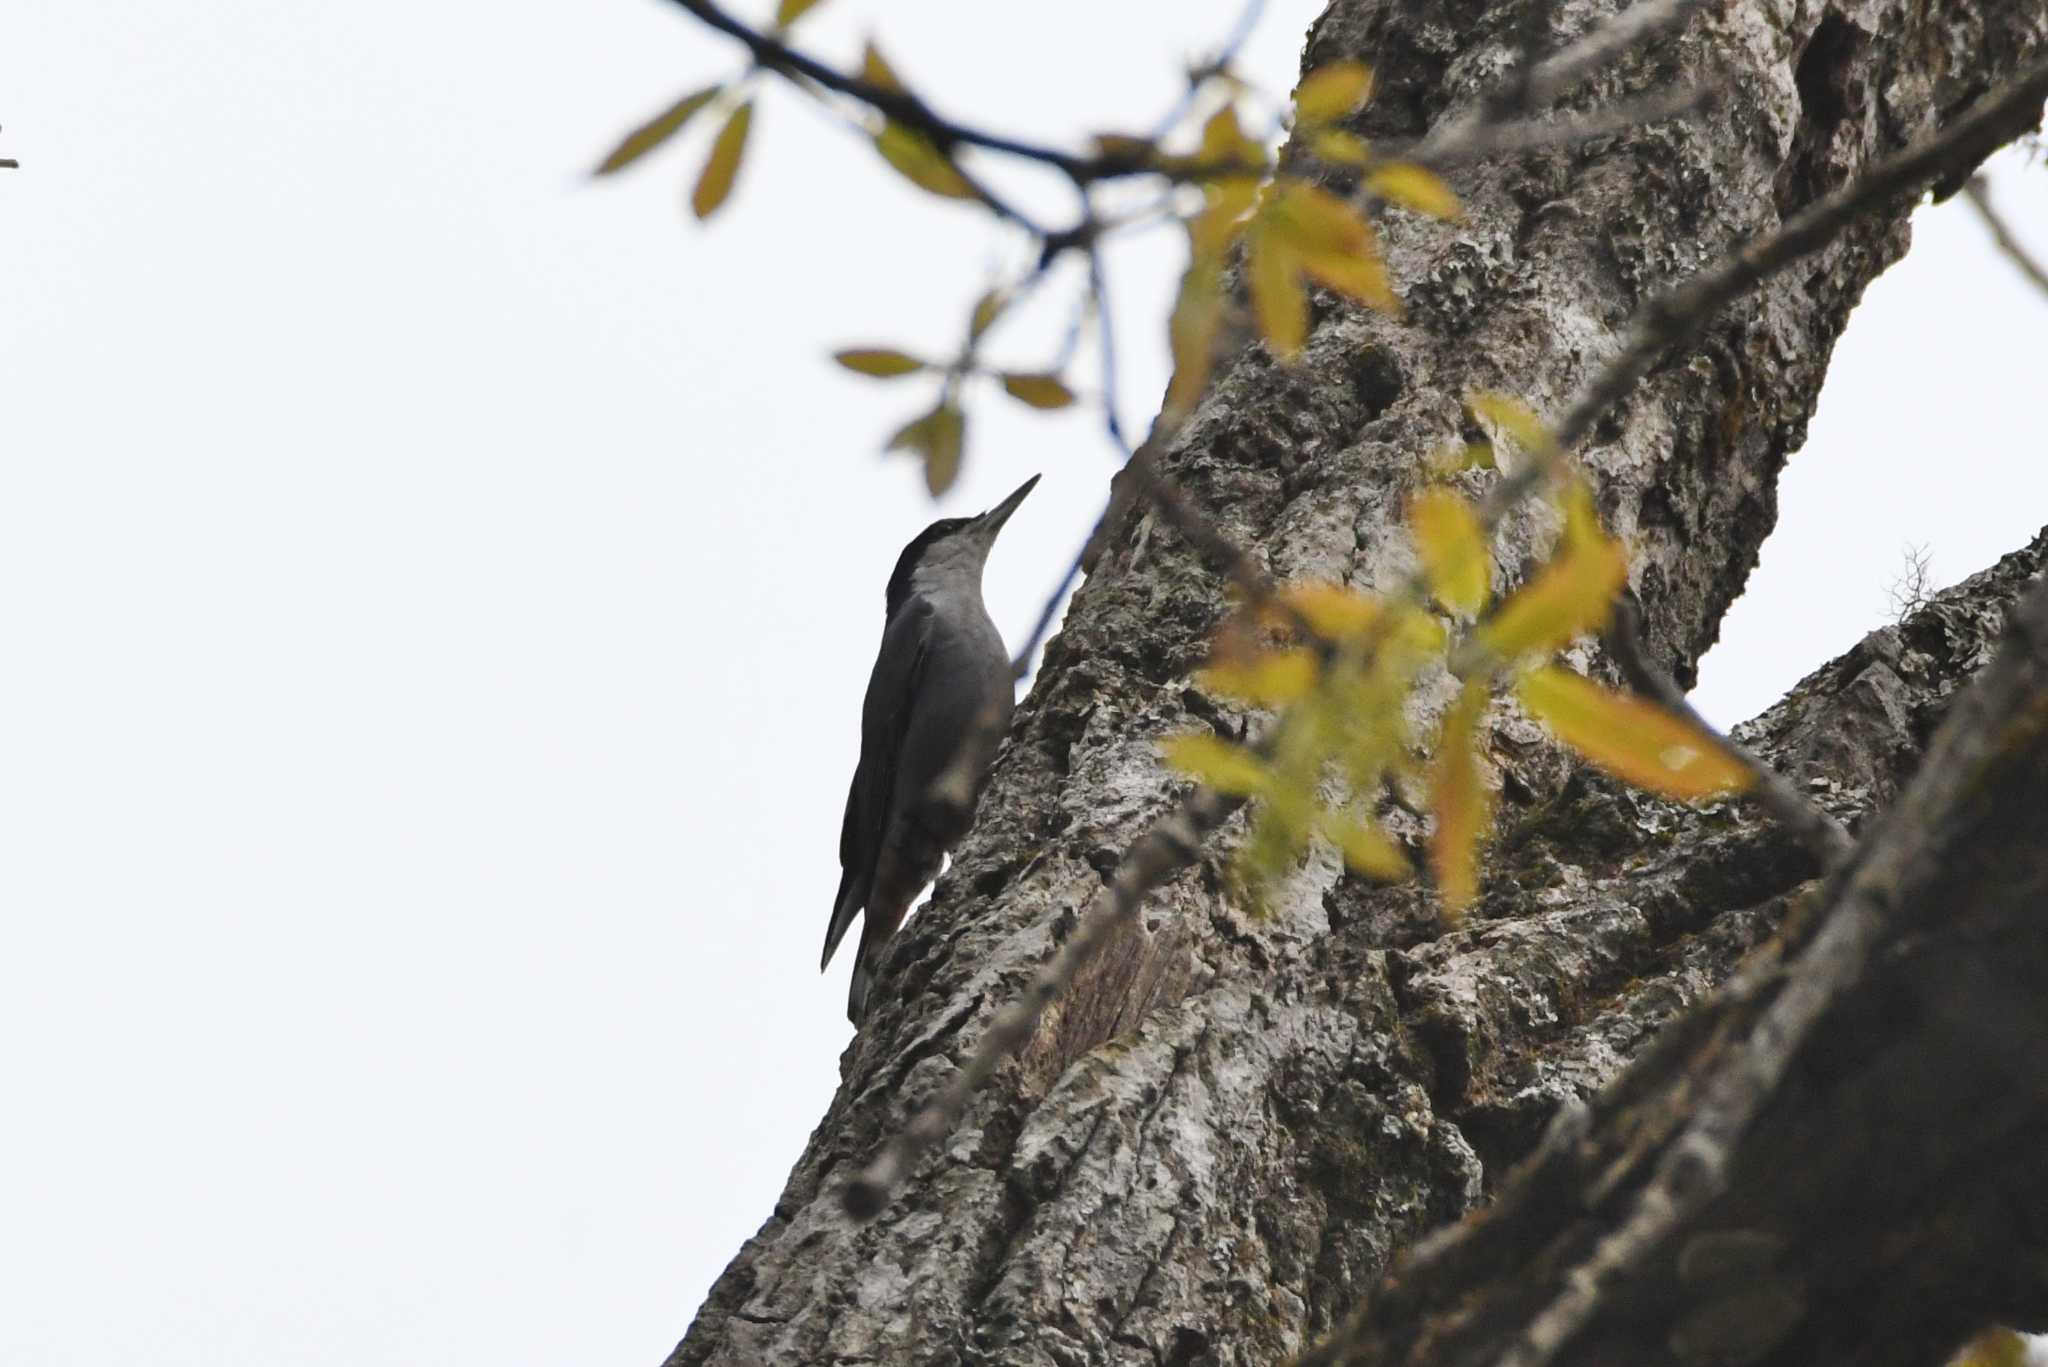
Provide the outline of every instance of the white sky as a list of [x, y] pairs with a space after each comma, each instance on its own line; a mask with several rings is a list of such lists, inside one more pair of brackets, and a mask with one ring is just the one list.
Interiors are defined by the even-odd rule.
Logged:
[[[581, 176], [622, 130], [736, 58], [659, 2], [302, 6], [219, 0], [205, 7], [17, 5], [0, 63], [4, 256], [0, 497], [0, 1087], [11, 1119], [0, 1139], [0, 1360], [10, 1364], [655, 1363], [680, 1334], [713, 1276], [766, 1213], [836, 1080], [846, 963], [814, 973], [884, 578], [901, 544], [934, 514], [910, 465], [873, 454], [922, 391], [842, 377], [821, 359], [832, 346], [878, 341], [940, 349], [1001, 254], [977, 217], [902, 188], [859, 143], [778, 91], [763, 105], [734, 205], [707, 233], [681, 212], [707, 129], [616, 185]], [[1840, 351], [1811, 444], [1786, 477], [1783, 522], [1699, 694], [1716, 718], [1744, 716], [1877, 622], [1904, 543], [1929, 542], [1942, 583], [1983, 566], [2048, 519], [2033, 418], [2047, 310], [1958, 205], [1923, 215], [1917, 253], [1876, 287]], [[1178, 86], [1177, 64], [1229, 27], [1235, 3], [1049, 4], [994, 32], [982, 6], [836, 0], [805, 26], [818, 50], [844, 59], [873, 22], [903, 74], [945, 106], [1049, 137], [1147, 124]], [[1111, 466], [1090, 418], [1044, 419], [990, 396], [974, 408], [968, 475], [945, 511], [979, 510], [1032, 470], [1046, 473], [991, 565], [989, 598], [1014, 639], [1087, 531]], [[1162, 384], [1157, 333], [1174, 252], [1157, 238], [1121, 256], [1127, 418], [1142, 424]], [[1313, 0], [1275, 0], [1246, 64], [1285, 89]], [[2006, 165], [2002, 201], [2048, 253], [2048, 177]], [[1063, 320], [1057, 308], [1021, 329], [1017, 363], [1044, 359]]]

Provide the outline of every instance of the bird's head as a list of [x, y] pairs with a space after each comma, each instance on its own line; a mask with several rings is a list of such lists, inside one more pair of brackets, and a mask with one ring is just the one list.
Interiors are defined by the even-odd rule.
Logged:
[[1036, 474], [999, 503], [975, 517], [941, 519], [931, 524], [907, 545], [900, 556], [886, 592], [886, 612], [892, 615], [916, 588], [957, 584], [979, 590], [981, 571], [1000, 530], [1040, 480]]

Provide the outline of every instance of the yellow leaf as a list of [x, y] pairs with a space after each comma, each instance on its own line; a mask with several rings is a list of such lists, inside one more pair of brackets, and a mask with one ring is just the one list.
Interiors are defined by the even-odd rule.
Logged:
[[1303, 79], [1296, 92], [1295, 101], [1298, 121], [1304, 124], [1325, 124], [1341, 118], [1363, 105], [1372, 94], [1373, 78], [1371, 69], [1361, 62], [1339, 61], [1322, 66]]
[[867, 84], [881, 90], [900, 93], [904, 88], [901, 81], [891, 66], [882, 56], [871, 40], [865, 45], [861, 77]]
[[1476, 513], [1465, 499], [1447, 489], [1425, 489], [1409, 503], [1409, 522], [1432, 592], [1443, 605], [1455, 613], [1475, 615], [1485, 604], [1490, 584], [1491, 563], [1486, 537]]
[[1311, 136], [1309, 144], [1315, 155], [1326, 161], [1341, 165], [1362, 166], [1371, 162], [1372, 154], [1369, 142], [1342, 129], [1316, 129]]
[[742, 159], [751, 119], [751, 100], [735, 108], [716, 136], [711, 152], [693, 191], [691, 202], [695, 215], [702, 220], [718, 209], [730, 193]]
[[1249, 167], [1263, 164], [1264, 159], [1257, 145], [1244, 135], [1234, 105], [1225, 105], [1209, 118], [1203, 130], [1200, 158], [1203, 164], [1213, 167], [1241, 163]]
[[1350, 814], [1325, 813], [1318, 823], [1321, 833], [1337, 847], [1352, 870], [1387, 882], [1406, 878], [1413, 870], [1402, 848], [1377, 824]]
[[1691, 800], [1742, 791], [1752, 785], [1754, 774], [1709, 734], [1645, 699], [1611, 690], [1567, 670], [1547, 666], [1524, 674], [1516, 689], [1523, 706], [1587, 759], [1624, 781], [1673, 798]]
[[1198, 256], [1189, 263], [1168, 325], [1174, 369], [1164, 407], [1169, 412], [1184, 413], [1191, 410], [1205, 389], [1213, 360], [1214, 343], [1221, 327], [1223, 306], [1220, 265], [1216, 261]]
[[[1278, 594], [1279, 602], [1300, 617], [1318, 636], [1331, 641], [1342, 641], [1362, 634], [1379, 621], [1383, 610], [1382, 601], [1371, 595], [1331, 583], [1300, 583], [1287, 585]], [[1277, 624], [1288, 624], [1287, 616], [1268, 613]]]
[[1428, 459], [1428, 467], [1436, 475], [1449, 475], [1471, 469], [1493, 470], [1498, 468], [1492, 444], [1483, 441], [1468, 443], [1460, 441], [1451, 443], [1435, 451]]
[[774, 27], [778, 30], [786, 30], [820, 2], [820, 0], [780, 0], [774, 22]]
[[2031, 1360], [2027, 1344], [2023, 1337], [2009, 1328], [1995, 1327], [1983, 1331], [1971, 1340], [1956, 1357], [1950, 1360], [1946, 1367], [2024, 1367]]
[[643, 124], [629, 132], [594, 171], [595, 176], [609, 175], [623, 168], [660, 145], [675, 134], [697, 113], [720, 93], [721, 87], [713, 85], [686, 95]]
[[1270, 229], [1255, 230], [1248, 243], [1248, 266], [1249, 290], [1255, 319], [1274, 356], [1289, 360], [1300, 351], [1308, 332], [1308, 302], [1299, 278], [1300, 254], [1292, 244]]
[[1064, 408], [1075, 402], [1075, 395], [1056, 375], [1006, 372], [1001, 375], [1001, 381], [1005, 389], [1011, 396], [1032, 407], [1047, 410]]
[[1241, 796], [1255, 796], [1267, 790], [1273, 778], [1264, 761], [1251, 751], [1211, 733], [1194, 733], [1163, 739], [1160, 744], [1167, 764], [1220, 792]]
[[1313, 690], [1319, 673], [1315, 652], [1299, 647], [1251, 652], [1242, 652], [1220, 658], [1196, 674], [1196, 681], [1204, 690], [1261, 706], [1277, 706], [1297, 700]]
[[1583, 632], [1596, 629], [1605, 623], [1614, 597], [1627, 582], [1628, 558], [1623, 544], [1599, 531], [1579, 545], [1564, 544], [1559, 555], [1522, 586], [1477, 630], [1476, 639], [1502, 659], [1552, 652]]
[[1288, 181], [1277, 187], [1266, 213], [1268, 223], [1303, 252], [1347, 256], [1376, 251], [1374, 235], [1370, 225], [1343, 199], [1305, 181]]
[[1259, 182], [1250, 176], [1231, 176], [1209, 182], [1204, 186], [1206, 206], [1189, 224], [1191, 250], [1196, 257], [1219, 256], [1244, 229], [1246, 217], [1258, 196]]
[[1446, 221], [1460, 221], [1463, 217], [1462, 207], [1457, 197], [1440, 178], [1423, 167], [1409, 163], [1387, 162], [1369, 172], [1365, 179], [1366, 189], [1392, 203]]
[[1478, 756], [1478, 731], [1486, 709], [1487, 685], [1483, 678], [1469, 679], [1445, 719], [1432, 770], [1431, 803], [1435, 824], [1430, 846], [1431, 862], [1449, 919], [1455, 924], [1476, 898], [1478, 889], [1477, 856], [1479, 842], [1491, 824], [1491, 796], [1481, 773]]
[[933, 194], [948, 198], [971, 200], [978, 199], [978, 192], [945, 155], [922, 132], [891, 120], [875, 136], [875, 145], [886, 161], [913, 183]]
[[832, 358], [843, 367], [861, 374], [878, 378], [892, 378], [916, 373], [926, 368], [925, 362], [897, 350], [856, 348], [836, 351]]
[[1396, 317], [1401, 314], [1401, 304], [1392, 291], [1384, 264], [1375, 251], [1369, 249], [1356, 254], [1304, 253], [1302, 263], [1303, 270], [1320, 284], [1367, 306]]
[[1467, 397], [1466, 407], [1474, 414], [1504, 431], [1526, 450], [1542, 459], [1549, 460], [1561, 453], [1555, 436], [1548, 425], [1527, 405], [1512, 396], [1492, 391], [1482, 391]]
[[923, 460], [928, 490], [935, 497], [942, 495], [957, 480], [964, 444], [964, 413], [949, 403], [942, 403], [939, 407], [911, 421], [896, 432], [885, 445], [885, 450], [905, 450], [917, 453]]

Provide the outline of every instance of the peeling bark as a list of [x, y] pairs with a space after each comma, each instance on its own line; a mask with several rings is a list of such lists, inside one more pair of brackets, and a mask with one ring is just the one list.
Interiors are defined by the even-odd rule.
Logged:
[[[1639, 1194], [1701, 1080], [1781, 990], [1711, 995], [1739, 970], [1809, 952], [1841, 897], [1802, 848], [1745, 803], [1694, 811], [1626, 791], [1567, 763], [1527, 721], [1498, 717], [1489, 748], [1504, 794], [1484, 900], [1464, 930], [1443, 933], [1427, 888], [1368, 885], [1320, 855], [1255, 919], [1221, 877], [1242, 817], [1157, 895], [874, 1223], [852, 1224], [836, 1189], [947, 1075], [1180, 786], [1156, 762], [1157, 736], [1226, 718], [1189, 683], [1226, 596], [1220, 579], [1140, 506], [1094, 567], [1016, 720], [972, 831], [928, 907], [894, 941], [887, 1002], [845, 1051], [841, 1087], [769, 1220], [722, 1276], [670, 1363], [1230, 1364], [1276, 1362], [1342, 1327], [1358, 1360], [1491, 1361], [1519, 1345], [1576, 1264]], [[1726, 96], [1701, 118], [1478, 165], [1452, 177], [1471, 218], [1460, 228], [1389, 214], [1384, 242], [1410, 317], [1394, 325], [1320, 294], [1305, 358], [1283, 369], [1253, 346], [1233, 356], [1163, 464], [1272, 573], [1391, 588], [1411, 567], [1398, 516], [1431, 451], [1460, 434], [1462, 393], [1498, 387], [1556, 412], [1613, 351], [1635, 305], [1945, 120], [2048, 44], [2048, 4], [1735, 3], [1614, 66], [1577, 97], [1588, 108], [1715, 78]], [[1927, 1361], [1986, 1317], [2048, 1313], [2039, 1146], [2048, 1105], [2038, 1040], [2048, 959], [2018, 911], [2039, 904], [2043, 813], [2037, 739], [1986, 723], [2016, 758], [1984, 779], [2002, 804], [1954, 801], [1911, 868], [1876, 978], [1814, 1030], [1783, 1105], [1766, 1111], [1682, 1247], [1658, 1246], [1573, 1334], [1567, 1361]], [[1777, 472], [1802, 439], [1832, 347], [1863, 287], [1907, 245], [1904, 215], [1876, 216], [1754, 294], [1657, 369], [1585, 447], [1609, 526], [1629, 537], [1651, 650], [1687, 683], [1772, 526]], [[1990, 660], [2006, 610], [2048, 556], [2044, 538], [1815, 674], [1742, 734], [1857, 829], [1893, 806], [1957, 689]], [[1516, 58], [1528, 6], [1452, 0], [1338, 0], [1310, 32], [1306, 65], [1362, 57], [1380, 80], [1359, 132], [1410, 138], [1485, 97]], [[1506, 527], [1504, 563], [1532, 565], [1554, 530], [1533, 510]], [[1565, 40], [1613, 11], [1610, 0], [1561, 0], [1542, 31]], [[1403, 1250], [1491, 1198], [1491, 1214], [1424, 1242], [1397, 1282], [1374, 1292]]]

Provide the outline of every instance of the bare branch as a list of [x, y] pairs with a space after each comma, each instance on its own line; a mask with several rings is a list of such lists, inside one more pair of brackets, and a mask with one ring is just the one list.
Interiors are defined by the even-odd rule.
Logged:
[[2048, 292], [2048, 273], [2028, 252], [1990, 202], [1988, 181], [1980, 174], [1972, 176], [1963, 189], [1965, 194], [1992, 234], [1997, 245], [2038, 289]]

